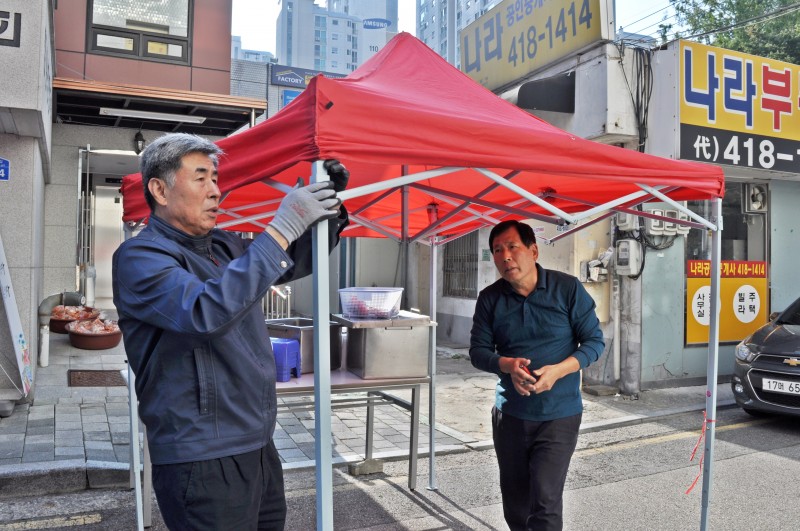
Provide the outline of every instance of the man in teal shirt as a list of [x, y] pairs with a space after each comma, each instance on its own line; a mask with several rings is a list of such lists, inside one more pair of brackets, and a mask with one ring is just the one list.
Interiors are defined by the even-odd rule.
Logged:
[[563, 527], [562, 508], [563, 491], [570, 460], [575, 448], [582, 415], [579, 371], [597, 360], [603, 352], [604, 344], [593, 300], [576, 277], [563, 273], [544, 269], [537, 263], [538, 249], [532, 227], [515, 220], [509, 220], [496, 225], [490, 233], [489, 242], [496, 266], [502, 278], [481, 291], [477, 301], [471, 334], [470, 358], [474, 367], [499, 375], [495, 406], [492, 411], [493, 436], [500, 472], [500, 481], [505, 518], [511, 530], [557, 530]]

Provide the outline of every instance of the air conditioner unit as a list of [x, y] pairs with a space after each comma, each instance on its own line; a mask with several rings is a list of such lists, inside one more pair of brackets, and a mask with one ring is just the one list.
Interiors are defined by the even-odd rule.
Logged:
[[745, 183], [744, 186], [742, 201], [742, 207], [745, 213], [753, 214], [756, 213], [765, 213], [768, 209], [768, 192], [767, 185], [763, 184], [749, 183]]

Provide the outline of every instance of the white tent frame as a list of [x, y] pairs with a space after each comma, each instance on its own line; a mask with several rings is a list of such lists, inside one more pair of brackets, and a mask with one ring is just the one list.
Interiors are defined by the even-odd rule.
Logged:
[[[588, 221], [582, 226], [577, 226], [543, 242], [551, 243], [573, 232], [618, 212], [625, 212], [709, 231], [711, 242], [710, 315], [708, 353], [704, 459], [701, 511], [701, 530], [707, 530], [713, 473], [719, 343], [719, 301], [722, 216], [722, 200], [714, 198], [711, 219], [705, 219], [666, 195], [673, 188], [637, 184], [641, 190], [602, 204], [589, 204], [585, 201], [557, 196], [587, 205], [587, 209], [578, 213], [568, 214], [547, 202], [545, 195], [532, 194], [511, 181], [518, 172], [513, 171], [504, 177], [486, 169], [472, 168], [494, 183], [472, 198], [414, 183], [444, 176], [467, 168], [446, 167], [394, 178], [342, 191], [337, 195], [344, 200], [384, 191], [373, 203], [404, 187], [413, 186], [425, 191], [445, 202], [458, 205], [456, 210], [440, 218], [411, 238], [407, 233], [408, 215], [407, 193], [403, 193], [400, 214], [403, 221], [401, 234], [384, 224], [385, 220], [369, 220], [359, 215], [367, 206], [351, 213], [350, 220], [391, 238], [424, 243], [431, 245], [431, 318], [434, 323], [430, 328], [429, 355], [430, 390], [429, 395], [430, 465], [429, 489], [436, 490], [435, 467], [435, 379], [436, 339], [435, 328], [436, 306], [436, 264], [434, 247], [448, 241], [436, 239], [435, 234], [455, 229], [465, 221], [447, 223], [457, 211], [467, 210], [473, 214], [472, 220], [482, 218], [489, 226], [500, 222], [490, 214], [506, 213], [562, 225]], [[330, 316], [328, 245], [328, 221], [322, 221], [313, 227], [314, 350], [315, 418], [316, 498], [317, 530], [333, 529], [331, 418], [330, 345], [328, 330]], [[535, 215], [510, 205], [503, 205], [486, 202], [479, 198], [499, 185], [518, 193], [522, 201], [534, 203], [553, 215]], [[629, 208], [652, 199], [665, 202], [695, 221], [666, 218]], [[311, 182], [327, 181], [328, 177], [320, 160], [312, 165]], [[468, 207], [472, 203], [490, 207], [489, 213], [482, 213]], [[252, 216], [253, 220], [272, 214]]]
[[[432, 322], [429, 339], [429, 490], [436, 490], [435, 460], [436, 284], [437, 264], [435, 246], [444, 244], [456, 237], [439, 239], [435, 234], [455, 230], [464, 223], [480, 219], [488, 226], [502, 221], [493, 214], [511, 214], [523, 218], [536, 219], [561, 226], [576, 225], [551, 238], [538, 238], [545, 243], [551, 243], [621, 211], [709, 231], [711, 240], [710, 314], [707, 377], [706, 417], [701, 514], [701, 530], [707, 530], [712, 482], [717, 396], [720, 268], [722, 217], [722, 199], [714, 199], [711, 218], [707, 220], [665, 195], [675, 188], [668, 187], [657, 188], [638, 183], [641, 190], [602, 204], [598, 204], [557, 194], [532, 194], [510, 181], [520, 172], [512, 171], [503, 177], [487, 169], [472, 168], [493, 182], [474, 198], [416, 183], [467, 169], [454, 167], [446, 167], [402, 176], [342, 191], [338, 195], [342, 201], [383, 191], [370, 205], [400, 189], [402, 194], [401, 212], [382, 220], [370, 220], [360, 215], [369, 205], [350, 213], [351, 221], [393, 239], [411, 242], [417, 241], [431, 246], [430, 275], [430, 310]], [[314, 328], [314, 389], [316, 488], [316, 529], [333, 530], [333, 507], [331, 423], [330, 338], [328, 332], [330, 321], [328, 220], [317, 223], [312, 229], [312, 244]], [[413, 236], [408, 235], [408, 196], [406, 187], [415, 187], [456, 208]], [[652, 199], [665, 202], [695, 221], [668, 218], [630, 208]], [[235, 219], [217, 226], [223, 228], [246, 222], [266, 227], [266, 219], [274, 216], [274, 210], [245, 217], [221, 206], [220, 211], [230, 214]], [[480, 199], [499, 185], [518, 193], [521, 199], [509, 205], [496, 204]], [[547, 202], [546, 197], [565, 199], [588, 206], [581, 212], [568, 214]], [[312, 165], [311, 183], [330, 180], [321, 160]], [[137, 524], [141, 530], [143, 521], [141, 487], [136, 483]], [[534, 214], [515, 207], [523, 203], [534, 203], [552, 215]], [[384, 223], [399, 214], [403, 221], [400, 233]], [[455, 214], [465, 210], [473, 215], [465, 221], [450, 221]], [[286, 192], [290, 187], [265, 178], [264, 183]], [[486, 212], [479, 212], [469, 207], [471, 203], [491, 208]], [[279, 199], [243, 207], [279, 205]], [[139, 466], [136, 458], [132, 460], [134, 471]], [[149, 507], [145, 507], [146, 521], [149, 521]], [[147, 474], [148, 458], [145, 454], [145, 470]], [[139, 227], [141, 220], [130, 231]]]

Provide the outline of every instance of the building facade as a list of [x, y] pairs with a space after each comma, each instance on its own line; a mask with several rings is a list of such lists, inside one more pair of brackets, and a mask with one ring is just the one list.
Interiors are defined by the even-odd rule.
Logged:
[[[33, 400], [36, 395], [35, 370], [43, 332], [38, 315], [39, 306], [51, 295], [76, 291], [86, 296], [87, 304], [112, 310], [110, 256], [124, 237], [119, 187], [123, 176], [138, 171], [138, 153], [149, 140], [170, 131], [189, 132], [217, 140], [251, 123], [266, 110], [266, 100], [230, 96], [232, 0], [171, 0], [150, 3], [131, 0], [80, 0], [56, 3], [50, 0], [8, 0], [0, 13], [0, 69], [13, 75], [0, 76], [0, 232], [16, 300], [4, 300], [2, 321], [12, 314], [19, 323], [12, 336], [7, 326], [0, 326], [0, 365], [11, 378], [0, 380], [0, 400]], [[23, 360], [33, 385], [25, 390], [15, 356], [23, 343], [27, 359]]]
[[[447, 10], [449, 5], [455, 5], [456, 11], [455, 19], [457, 32], [465, 27], [499, 4], [499, 0], [420, 0], [417, 11], [416, 34], [418, 38], [443, 57], [448, 58], [448, 15]], [[456, 47], [455, 58], [460, 57], [458, 40], [456, 37]]]
[[271, 116], [287, 105], [305, 89], [311, 79], [318, 74], [322, 74], [330, 78], [344, 77], [344, 75], [331, 72], [323, 72], [284, 65], [272, 62], [265, 62], [237, 59], [233, 59], [231, 65], [230, 92], [232, 96], [239, 96], [249, 98], [266, 98], [268, 105], [267, 112], [257, 119], [257, 124]]
[[329, 0], [327, 7], [318, 6], [314, 0], [284, 0], [277, 22], [277, 61], [288, 66], [342, 74], [348, 74], [379, 51], [397, 32], [398, 9], [396, 0]]
[[241, 36], [231, 36], [231, 60], [233, 61], [238, 60], [263, 63], [273, 63], [277, 60], [272, 52], [265, 51], [251, 50], [242, 48], [241, 40]]

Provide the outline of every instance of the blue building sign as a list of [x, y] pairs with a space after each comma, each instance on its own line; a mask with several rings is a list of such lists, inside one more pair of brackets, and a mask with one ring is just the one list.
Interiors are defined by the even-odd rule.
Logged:
[[291, 87], [304, 88], [308, 85], [309, 81], [318, 74], [322, 74], [328, 78], [341, 78], [346, 76], [339, 74], [306, 69], [276, 64], [272, 65], [270, 84], [274, 85], [287, 86]]
[[8, 181], [10, 176], [10, 162], [4, 158], [0, 158], [0, 181]]
[[282, 98], [281, 109], [293, 101], [296, 97], [300, 95], [302, 91], [298, 90], [284, 89], [282, 92]]

